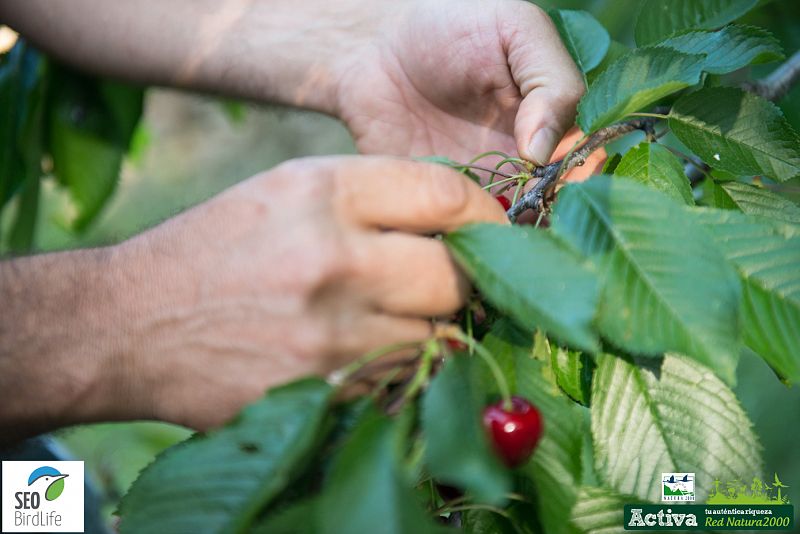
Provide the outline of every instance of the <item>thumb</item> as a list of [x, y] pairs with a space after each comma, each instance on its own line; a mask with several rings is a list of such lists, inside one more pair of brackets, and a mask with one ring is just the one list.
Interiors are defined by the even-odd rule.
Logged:
[[585, 89], [583, 78], [563, 44], [557, 30], [549, 17], [545, 12], [529, 3], [519, 3], [515, 9], [509, 9], [508, 17], [516, 17], [515, 21], [499, 26], [507, 29], [508, 34], [503, 37], [507, 44], [508, 64], [523, 99], [519, 107], [515, 121], [514, 134], [520, 156], [539, 165], [547, 164], [560, 140], [574, 123], [577, 105]]

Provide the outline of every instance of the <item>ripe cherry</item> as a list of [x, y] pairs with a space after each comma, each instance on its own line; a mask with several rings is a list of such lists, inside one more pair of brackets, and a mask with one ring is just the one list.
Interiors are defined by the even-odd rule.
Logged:
[[508, 210], [511, 206], [511, 201], [506, 197], [502, 195], [497, 195], [499, 196], [495, 196], [496, 200], [503, 206], [504, 210]]
[[486, 407], [483, 414], [483, 424], [494, 448], [506, 465], [513, 468], [523, 464], [530, 458], [543, 433], [543, 421], [539, 410], [523, 397], [513, 396], [511, 400], [511, 410], [506, 410], [501, 401]]

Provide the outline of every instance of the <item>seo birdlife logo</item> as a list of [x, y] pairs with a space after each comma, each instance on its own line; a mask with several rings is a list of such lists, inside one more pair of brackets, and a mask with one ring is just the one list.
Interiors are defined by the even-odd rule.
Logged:
[[[44, 492], [44, 496], [47, 501], [53, 501], [59, 497], [62, 493], [64, 488], [64, 478], [70, 475], [60, 473], [58, 470], [50, 466], [43, 466], [35, 469], [30, 475], [28, 481], [28, 486], [32, 486], [36, 482], [38, 487], [43, 487], [42, 480], [47, 489]], [[38, 493], [28, 493], [32, 495], [38, 495]]]
[[2, 461], [2, 532], [84, 532], [84, 463], [80, 461], [50, 461], [46, 463], [26, 461]]

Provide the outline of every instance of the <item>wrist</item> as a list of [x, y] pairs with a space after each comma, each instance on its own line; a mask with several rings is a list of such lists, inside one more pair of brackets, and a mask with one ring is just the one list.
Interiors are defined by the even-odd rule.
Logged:
[[119, 298], [117, 277], [119, 273], [113, 264], [111, 249], [91, 249], [21, 258], [0, 264], [0, 296], [6, 312], [0, 318], [0, 389], [4, 393], [0, 411], [0, 424], [12, 440], [67, 425], [119, 418], [114, 412], [115, 399], [119, 394], [119, 377], [127, 373], [119, 367], [120, 356], [125, 351], [119, 329], [124, 322], [116, 311]]
[[300, 3], [291, 0], [275, 6], [274, 2], [255, 2], [250, 13], [243, 19], [243, 29], [238, 38], [243, 40], [241, 47], [251, 51], [238, 57], [230, 69], [237, 71], [237, 79], [259, 79], [259, 86], [251, 96], [258, 99], [321, 112], [334, 116], [340, 116], [340, 92], [345, 79], [357, 72], [360, 59], [374, 44], [381, 31], [381, 27], [404, 2], [390, 2], [383, 0], [343, 0], [339, 2], [316, 0]]

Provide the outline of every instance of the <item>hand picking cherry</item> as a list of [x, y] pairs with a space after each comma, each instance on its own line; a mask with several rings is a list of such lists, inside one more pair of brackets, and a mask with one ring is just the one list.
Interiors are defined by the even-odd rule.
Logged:
[[501, 401], [486, 407], [483, 414], [483, 424], [494, 448], [506, 465], [513, 468], [523, 464], [530, 458], [543, 433], [543, 421], [539, 410], [524, 398], [514, 395], [511, 399], [511, 411], [506, 411]]

